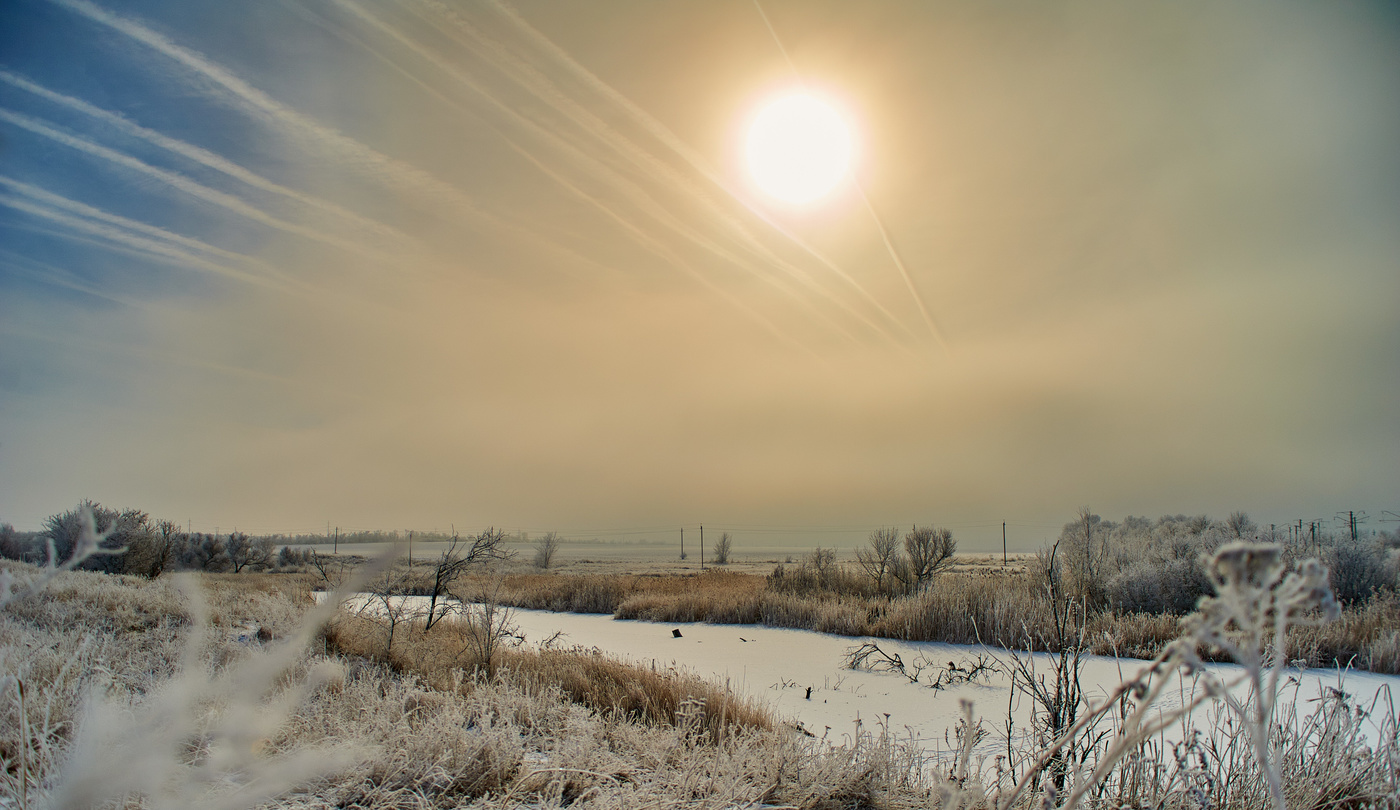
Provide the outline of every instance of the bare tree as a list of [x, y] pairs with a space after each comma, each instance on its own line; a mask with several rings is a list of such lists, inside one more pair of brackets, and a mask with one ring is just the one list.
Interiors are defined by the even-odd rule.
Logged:
[[825, 549], [819, 546], [809, 555], [807, 562], [816, 574], [823, 586], [829, 585], [838, 572], [835, 549]]
[[1241, 511], [1235, 511], [1228, 516], [1225, 524], [1228, 531], [1237, 539], [1248, 539], [1257, 529], [1256, 525], [1247, 514]]
[[924, 586], [936, 575], [951, 565], [956, 543], [950, 530], [943, 528], [924, 527], [914, 526], [904, 539], [904, 555], [898, 559], [892, 570], [895, 577], [901, 581], [907, 591], [914, 591]]
[[271, 538], [262, 538], [252, 539], [245, 533], [235, 531], [229, 535], [224, 549], [233, 567], [234, 573], [239, 573], [245, 568], [251, 567], [255, 570], [264, 567], [271, 562], [274, 547]]
[[179, 531], [178, 525], [168, 520], [160, 520], [153, 526], [147, 526], [146, 530], [132, 537], [128, 542], [128, 548], [122, 560], [122, 569], [124, 573], [141, 575], [151, 578], [157, 577], [174, 562], [177, 546], [181, 541], [183, 533]]
[[561, 544], [561, 538], [557, 533], [551, 531], [535, 540], [535, 549], [534, 564], [537, 568], [544, 569], [550, 568]]
[[856, 553], [857, 561], [863, 571], [874, 580], [877, 590], [883, 590], [886, 578], [890, 574], [899, 553], [900, 541], [899, 530], [893, 526], [872, 531], [868, 540], [868, 548], [858, 549]]
[[309, 549], [306, 559], [331, 589], [339, 588], [341, 583], [344, 579], [347, 563], [343, 558], [336, 558], [318, 553], [313, 549]]
[[172, 561], [176, 546], [183, 534], [175, 522], [168, 520], [159, 520], [156, 525], [158, 540], [148, 573], [151, 578], [159, 576]]
[[1075, 519], [1064, 526], [1057, 543], [1062, 545], [1059, 556], [1062, 563], [1062, 574], [1067, 595], [1096, 609], [1107, 604], [1107, 585], [1110, 556], [1109, 540], [1117, 524], [1103, 519], [1086, 506], [1080, 508]]
[[727, 532], [723, 532], [713, 546], [713, 564], [722, 565], [729, 563], [729, 558], [732, 548], [732, 536]]
[[504, 531], [491, 527], [472, 538], [468, 546], [454, 532], [448, 548], [444, 550], [435, 564], [424, 629], [427, 630], [443, 618], [459, 609], [460, 602], [450, 601], [449, 587], [474, 565], [509, 559], [515, 554], [503, 547], [507, 537]]

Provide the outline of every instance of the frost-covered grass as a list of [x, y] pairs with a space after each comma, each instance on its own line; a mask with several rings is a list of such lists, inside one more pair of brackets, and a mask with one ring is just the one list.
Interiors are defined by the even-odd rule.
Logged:
[[[232, 581], [148, 580], [11, 565], [0, 592], [0, 758], [0, 804], [31, 807], [683, 807], [1138, 807], [1400, 807], [1400, 756], [1393, 717], [1385, 718], [1379, 742], [1366, 741], [1356, 706], [1326, 699], [1307, 717], [1277, 711], [1273, 701], [1284, 662], [1271, 653], [1290, 626], [1319, 624], [1335, 607], [1317, 566], [1287, 573], [1265, 547], [1223, 548], [1212, 569], [1221, 594], [1187, 624], [1188, 636], [1163, 651], [1148, 678], [1134, 678], [1098, 700], [1069, 692], [1073, 712], [1045, 724], [998, 762], [971, 757], [975, 736], [960, 732], [949, 758], [928, 761], [886, 729], [873, 726], [838, 746], [763, 723], [761, 710], [747, 721], [714, 710], [713, 702], [740, 705], [716, 687], [690, 695], [605, 658], [591, 675], [561, 651], [528, 664], [503, 650], [500, 663], [475, 677], [450, 663], [463, 637], [423, 645], [423, 665], [369, 649], [346, 656], [349, 641], [319, 630], [335, 612], [335, 599], [315, 607], [296, 580]], [[1245, 666], [1249, 696], [1209, 683], [1195, 701], [1217, 705], [1220, 728], [1174, 749], [1162, 748], [1158, 732], [1193, 707], [1162, 711], [1155, 700], [1169, 673], [1201, 666], [1194, 650], [1204, 644], [1228, 650]], [[604, 683], [648, 696], [654, 709], [635, 711], [607, 698]], [[375, 646], [374, 626], [345, 627]], [[664, 693], [676, 696], [674, 709], [655, 709]], [[578, 670], [585, 688], [576, 691], [567, 681]]]

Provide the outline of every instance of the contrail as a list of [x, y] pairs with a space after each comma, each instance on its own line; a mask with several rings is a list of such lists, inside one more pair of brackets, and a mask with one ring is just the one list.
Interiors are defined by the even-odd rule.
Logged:
[[[486, 0], [532, 42], [552, 57], [575, 77], [621, 109], [641, 128], [673, 151], [708, 181], [748, 209], [774, 230], [851, 286], [891, 321], [903, 330], [903, 325], [886, 309], [873, 299], [857, 282], [825, 255], [750, 203], [717, 171], [709, 165], [705, 158], [693, 150], [666, 127], [575, 60], [566, 52], [497, 0]], [[744, 235], [752, 239], [746, 228]]]
[[5, 264], [6, 272], [22, 274], [44, 283], [72, 290], [134, 308], [144, 308], [149, 306], [148, 302], [118, 296], [106, 291], [74, 279], [71, 272], [4, 249], [0, 249], [0, 258]]
[[267, 123], [285, 135], [311, 145], [318, 154], [333, 156], [346, 166], [355, 168], [391, 187], [420, 195], [419, 200], [450, 210], [492, 230], [515, 233], [571, 258], [580, 259], [576, 253], [540, 235], [482, 208], [461, 191], [417, 167], [383, 154], [286, 106], [200, 55], [139, 24], [111, 13], [85, 0], [49, 0], [112, 29], [178, 63], [222, 88], [224, 98], [236, 108]]
[[70, 215], [14, 197], [0, 194], [0, 204], [65, 225], [76, 230], [99, 236], [146, 253], [172, 260], [184, 266], [194, 267], [243, 282], [279, 289], [286, 289], [284, 285], [222, 265], [173, 246], [169, 243], [131, 234], [113, 227]]
[[[778, 326], [740, 299], [723, 289], [664, 244], [587, 192], [519, 146], [505, 133], [487, 120], [484, 124], [499, 134], [514, 151], [555, 182], [595, 207], [629, 233], [641, 247], [666, 262], [680, 269], [704, 287], [714, 293], [784, 344], [820, 357], [817, 353], [781, 330]], [[371, 44], [342, 30], [335, 30], [336, 34], [357, 45], [433, 97], [457, 109], [464, 109], [458, 100], [450, 98], [380, 52]], [[419, 53], [436, 66], [435, 58]], [[578, 256], [593, 266], [597, 263]], [[415, 47], [405, 40], [404, 45]], [[369, 22], [378, 23], [370, 17]]]
[[77, 214], [178, 244], [185, 247], [213, 254], [227, 259], [261, 265], [270, 270], [274, 269], [262, 261], [253, 257], [216, 247], [196, 239], [167, 231], [151, 225], [116, 215], [56, 194], [35, 186], [0, 175], [0, 185], [54, 207], [61, 208]]
[[[757, 240], [744, 224], [719, 207], [705, 194], [674, 170], [642, 148], [560, 94], [551, 82], [475, 32], [456, 15], [438, 3], [430, 3], [440, 14], [497, 55], [495, 62], [499, 69], [515, 68], [516, 80], [625, 158], [671, 182], [704, 206], [759, 258], [792, 272], [796, 269]], [[645, 131], [676, 153], [707, 180], [748, 208], [752, 208], [705, 159], [687, 146], [667, 128], [574, 60], [564, 51], [509, 9], [492, 0], [491, 5], [535, 46], [548, 54], [573, 75], [596, 92], [619, 107]], [[768, 225], [848, 285], [891, 323], [907, 333], [900, 321], [831, 260], [760, 211], [752, 210]]]
[[[890, 238], [885, 227], [858, 178], [851, 174], [850, 179], [859, 192], [866, 208], [877, 228], [893, 262], [898, 270], [930, 331], [944, 349], [948, 348], [947, 340], [927, 308], [913, 281], [903, 261]], [[755, 7], [783, 57], [800, 83], [805, 85], [802, 76], [782, 42], [776, 30], [761, 6], [760, 0], [753, 0]]]
[[312, 229], [288, 223], [283, 219], [271, 215], [237, 197], [201, 184], [183, 175], [153, 166], [123, 153], [105, 147], [83, 138], [67, 134], [29, 116], [0, 108], [0, 120], [13, 124], [76, 150], [84, 152], [156, 179], [180, 191], [269, 227], [324, 243], [340, 249], [354, 252], [364, 250], [362, 246], [350, 245], [335, 237]]
[[[508, 120], [571, 160], [594, 178], [603, 182], [619, 193], [639, 211], [666, 230], [736, 266], [745, 268], [798, 303], [811, 308], [809, 304], [790, 288], [780, 284], [770, 274], [762, 272], [745, 259], [687, 225], [647, 192], [598, 160], [500, 100], [473, 78], [400, 30], [369, 13], [351, 0], [332, 0], [348, 12], [410, 50], [427, 63], [483, 100]], [[494, 125], [487, 122], [503, 139], [510, 148], [564, 188], [624, 227], [628, 234], [655, 253], [659, 243], [614, 206], [570, 181]], [[877, 331], [879, 327], [800, 273], [795, 278]], [[396, 69], [413, 79], [424, 89], [451, 106], [467, 110], [460, 101], [446, 96], [413, 77], [406, 69], [393, 65]], [[846, 330], [817, 311], [812, 311], [840, 330]], [[666, 253], [674, 263], [680, 259], [667, 249]], [[379, 56], [392, 65], [391, 58]], [[687, 264], [687, 272], [697, 272]]]
[[45, 99], [95, 118], [123, 132], [136, 137], [258, 189], [289, 198], [310, 207], [342, 219], [358, 228], [371, 230], [401, 246], [413, 246], [417, 241], [406, 234], [380, 222], [364, 217], [328, 201], [278, 184], [244, 168], [215, 153], [137, 125], [121, 115], [100, 108], [80, 99], [56, 92], [8, 71], [0, 70], [0, 80]]
[[372, 169], [377, 177], [392, 185], [426, 193], [435, 201], [496, 226], [506, 225], [495, 216], [481, 208], [455, 188], [433, 177], [425, 171], [382, 154], [349, 137], [297, 112], [250, 85], [227, 70], [139, 24], [118, 16], [84, 0], [49, 0], [95, 21], [107, 26], [175, 61], [222, 87], [234, 105], [273, 125], [285, 133], [334, 152], [347, 165]]

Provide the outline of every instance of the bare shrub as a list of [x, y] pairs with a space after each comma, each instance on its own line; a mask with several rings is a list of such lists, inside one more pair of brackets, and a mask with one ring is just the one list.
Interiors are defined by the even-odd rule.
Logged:
[[728, 564], [732, 548], [732, 538], [729, 532], [723, 532], [715, 542], [713, 547], [712, 562], [717, 565], [723, 565]]
[[367, 597], [360, 606], [360, 613], [378, 619], [384, 630], [385, 639], [383, 657], [390, 658], [393, 654], [393, 647], [396, 631], [402, 626], [411, 623], [418, 613], [413, 607], [412, 602], [404, 595], [403, 574], [389, 571], [368, 583], [366, 589]]
[[1160, 563], [1144, 560], [1137, 561], [1110, 577], [1104, 589], [1107, 598], [1114, 611], [1121, 613], [1142, 613], [1183, 615], [1193, 610], [1200, 599], [1212, 591], [1202, 568], [1196, 560], [1172, 559]]
[[536, 539], [535, 543], [534, 566], [541, 569], [549, 569], [552, 565], [555, 557], [562, 543], [560, 536], [555, 532], [551, 531]]
[[73, 509], [46, 518], [43, 533], [52, 545], [52, 555], [55, 560], [68, 560], [74, 556], [81, 542], [87, 521], [91, 521], [95, 535], [101, 537], [99, 553], [88, 554], [77, 566], [82, 568], [116, 573], [123, 571], [123, 556], [132, 545], [146, 540], [150, 532], [149, 517], [145, 512], [135, 509], [116, 510], [106, 507], [89, 499]]
[[1348, 539], [1337, 541], [1324, 552], [1323, 558], [1328, 566], [1331, 586], [1339, 601], [1347, 605], [1353, 605], [1369, 599], [1382, 587], [1394, 584], [1387, 571], [1387, 560], [1383, 546], [1376, 543], [1354, 542]]
[[513, 609], [500, 603], [494, 591], [485, 598], [464, 607], [464, 624], [467, 629], [467, 639], [468, 661], [473, 670], [489, 676], [494, 675], [498, 661], [498, 654], [506, 640], [518, 638], [518, 630], [513, 621]]

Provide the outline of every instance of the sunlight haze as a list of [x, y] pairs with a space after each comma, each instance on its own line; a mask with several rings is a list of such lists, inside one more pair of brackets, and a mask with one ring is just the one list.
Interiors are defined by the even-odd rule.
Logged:
[[[87, 498], [209, 530], [304, 533], [340, 528], [504, 528], [598, 538], [727, 526], [741, 551], [747, 529], [843, 543], [881, 525], [949, 525], [967, 550], [1001, 548], [1001, 522], [1009, 522], [1012, 549], [1034, 550], [1085, 504], [1105, 516], [1247, 512], [1262, 524], [1332, 518], [1338, 510], [1400, 511], [1400, 18], [1387, 3], [763, 2], [771, 31], [752, 2], [247, 0], [243, 2], [12, 0], [0, 5], [0, 520], [25, 530]], [[849, 124], [857, 155], [824, 192], [769, 190], [772, 196], [816, 200], [797, 207], [764, 197], [748, 173], [748, 128], [764, 105], [802, 85]]]

